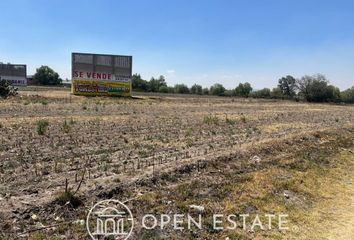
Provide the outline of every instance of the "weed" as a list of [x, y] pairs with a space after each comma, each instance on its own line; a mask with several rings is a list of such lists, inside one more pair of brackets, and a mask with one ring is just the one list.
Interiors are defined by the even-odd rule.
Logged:
[[42, 100], [41, 103], [43, 105], [48, 105], [48, 101], [46, 100]]
[[217, 116], [207, 115], [209, 116], [204, 116], [203, 122], [206, 124], [210, 125], [213, 124], [217, 125], [219, 122], [219, 120]]
[[40, 120], [38, 121], [37, 122], [37, 133], [40, 135], [44, 135], [46, 132], [49, 125], [49, 122], [46, 120]]
[[249, 239], [240, 234], [236, 232], [234, 233], [233, 233], [230, 235], [229, 235], [228, 239], [231, 240], [242, 240]]
[[186, 138], [186, 146], [189, 148], [193, 146], [193, 142], [194, 142], [192, 139], [188, 138], [187, 140]]
[[185, 137], [187, 137], [191, 136], [193, 132], [192, 129], [193, 128], [187, 128], [185, 135]]
[[206, 227], [207, 232], [211, 233], [212, 234], [218, 233], [220, 230], [214, 228], [214, 222], [213, 218], [209, 217], [205, 220], [205, 222], [204, 223]]
[[241, 117], [240, 118], [241, 122], [246, 123], [246, 117], [242, 114], [244, 113], [241, 113]]
[[67, 122], [65, 119], [62, 127], [63, 132], [65, 133], [69, 133], [71, 129], [71, 127]]
[[177, 187], [176, 192], [183, 200], [184, 198], [184, 200], [193, 196], [193, 192], [191, 188], [186, 184], [182, 184]]
[[56, 197], [55, 202], [63, 206], [69, 204], [74, 208], [78, 207], [78, 206], [82, 205], [82, 201], [77, 197], [75, 195], [76, 193], [79, 189], [81, 185], [82, 181], [80, 183], [76, 191], [74, 192], [72, 192], [72, 190], [68, 188], [68, 181], [66, 178], [65, 187], [65, 191], [61, 193]]
[[236, 122], [235, 120], [228, 118], [227, 114], [225, 117], [225, 122], [230, 125], [234, 125]]
[[45, 235], [41, 232], [36, 232], [32, 234], [27, 238], [30, 240], [42, 240], [46, 239]]

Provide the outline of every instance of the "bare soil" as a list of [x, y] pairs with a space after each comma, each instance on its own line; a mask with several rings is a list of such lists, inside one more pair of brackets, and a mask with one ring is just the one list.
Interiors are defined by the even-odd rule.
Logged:
[[[352, 178], [345, 178], [337, 183], [331, 179], [330, 169], [340, 169], [344, 175], [353, 161], [353, 154], [348, 150], [353, 149], [354, 106], [340, 105], [299, 103], [287, 101], [185, 96], [148, 95], [127, 99], [123, 98], [83, 97], [71, 96], [69, 92], [44, 89], [36, 91], [22, 91], [19, 96], [0, 102], [0, 237], [7, 239], [29, 238], [34, 239], [81, 239], [88, 237], [84, 226], [70, 222], [84, 219], [90, 207], [97, 201], [110, 198], [127, 200], [137, 218], [145, 212], [161, 213], [166, 212], [189, 213], [191, 204], [204, 206], [206, 216], [215, 212], [230, 213], [260, 213], [285, 211], [289, 213], [292, 226], [303, 227], [314, 218], [301, 216], [302, 211], [308, 212], [325, 211], [324, 215], [331, 219], [353, 219], [347, 211], [353, 202]], [[214, 232], [210, 230], [177, 232], [170, 230], [149, 233], [136, 228], [134, 239], [243, 239], [291, 239], [293, 232], [259, 231]], [[328, 194], [340, 196], [337, 210], [329, 211], [335, 216], [331, 218], [326, 205], [321, 205], [326, 197], [324, 193], [312, 194], [319, 184], [324, 171], [328, 177]], [[335, 239], [345, 229], [342, 236], [350, 236], [350, 222], [340, 221], [344, 226], [333, 224], [333, 229], [325, 228], [329, 239]], [[76, 205], [59, 203], [67, 181], [82, 204]], [[332, 158], [347, 151], [346, 165], [336, 165]], [[43, 135], [39, 134], [38, 125], [40, 120], [48, 122]], [[330, 189], [339, 189], [336, 184], [343, 186], [343, 191], [331, 193]], [[322, 227], [313, 225], [308, 234]]]

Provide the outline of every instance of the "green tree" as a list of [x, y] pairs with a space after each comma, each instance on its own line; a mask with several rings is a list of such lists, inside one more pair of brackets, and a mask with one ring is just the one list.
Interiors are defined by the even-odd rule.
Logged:
[[241, 83], [235, 88], [235, 92], [236, 96], [247, 97], [248, 97], [252, 90], [252, 88], [250, 84], [251, 83], [246, 82], [245, 84]]
[[209, 95], [210, 92], [208, 88], [203, 88], [202, 90], [202, 94], [205, 95]]
[[250, 95], [251, 97], [258, 98], [270, 98], [271, 96], [271, 90], [268, 88], [263, 88], [263, 89], [256, 91], [252, 92]]
[[278, 87], [281, 91], [283, 95], [284, 96], [289, 98], [293, 98], [296, 94], [296, 79], [293, 77], [289, 75], [285, 76], [287, 77], [282, 77], [282, 78], [278, 80]]
[[201, 85], [195, 84], [191, 87], [190, 92], [190, 93], [195, 94], [201, 95], [203, 94], [203, 90]]
[[235, 96], [235, 90], [225, 90], [224, 95], [230, 97]]
[[161, 86], [158, 91], [158, 92], [163, 93], [168, 93], [169, 91], [168, 87], [166, 86]]
[[144, 91], [144, 92], [148, 91], [149, 87], [149, 85], [148, 81], [142, 79], [140, 75], [141, 74], [134, 74], [132, 77], [132, 86], [133, 90], [138, 91]]
[[325, 76], [321, 74], [316, 74], [318, 75], [308, 76], [304, 76], [300, 79], [297, 82], [297, 83], [299, 90], [299, 95], [303, 97], [305, 99], [310, 102], [335, 102], [339, 101], [340, 97], [340, 93], [339, 89], [331, 85], [328, 85], [329, 82]]
[[341, 93], [341, 100], [346, 103], [354, 103], [354, 86], [342, 92]]
[[47, 85], [59, 85], [62, 83], [62, 79], [59, 76], [59, 74], [49, 67], [47, 66], [41, 66], [41, 67], [36, 69], [36, 72], [33, 77], [34, 82], [38, 83], [36, 84]]
[[152, 77], [149, 82], [149, 91], [154, 92], [158, 92], [160, 88], [160, 87], [165, 86], [167, 86], [166, 82], [165, 77], [161, 75], [158, 79], [156, 79]]
[[177, 93], [183, 94], [187, 94], [189, 93], [189, 89], [188, 86], [187, 86], [184, 84], [176, 84], [174, 87], [174, 92]]
[[274, 88], [273, 88], [270, 94], [270, 97], [274, 99], [282, 99], [284, 98], [284, 94], [283, 96], [281, 89], [278, 87]]
[[215, 84], [214, 85], [210, 87], [210, 94], [212, 95], [223, 96], [225, 92], [225, 90], [226, 90], [222, 84], [217, 83]]

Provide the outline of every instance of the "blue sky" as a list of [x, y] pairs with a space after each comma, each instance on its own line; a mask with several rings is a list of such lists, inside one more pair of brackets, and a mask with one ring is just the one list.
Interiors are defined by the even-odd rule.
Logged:
[[174, 0], [123, 0], [96, 0], [92, 1], [58, 0], [0, 0], [1, 15], [0, 62], [24, 63], [28, 65], [28, 74], [33, 74], [36, 68], [42, 65], [48, 65], [58, 72], [63, 79], [71, 77], [71, 52], [85, 52], [133, 55], [133, 71], [141, 74], [143, 78], [148, 79], [152, 76], [164, 75], [169, 85], [184, 83], [190, 86], [195, 83], [205, 86], [218, 82], [229, 88], [234, 88], [240, 82], [248, 81], [257, 89], [264, 87], [274, 87], [281, 76], [289, 74], [298, 77], [307, 74], [323, 73], [330, 79], [331, 83], [343, 89], [354, 85], [354, 1], [300, 0], [247, 0]]

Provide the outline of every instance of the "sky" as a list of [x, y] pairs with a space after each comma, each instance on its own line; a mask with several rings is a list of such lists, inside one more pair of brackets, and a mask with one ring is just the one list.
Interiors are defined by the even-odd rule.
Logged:
[[229, 88], [234, 88], [241, 82], [250, 82], [255, 89], [276, 87], [278, 78], [287, 75], [292, 75], [297, 78], [318, 73], [325, 74], [332, 84], [343, 90], [354, 85], [354, 1], [350, 0], [257, 0], [105, 0], [0, 0], [1, 17], [0, 40], [0, 62], [22, 63], [27, 64], [27, 74], [34, 74], [36, 68], [42, 65], [48, 65], [60, 74], [63, 79], [71, 77], [71, 52], [81, 52], [126, 55], [133, 55], [133, 73], [140, 73], [144, 79], [164, 75], [169, 85], [183, 83], [190, 86], [196, 83], [208, 87], [215, 83], [220, 83]]

